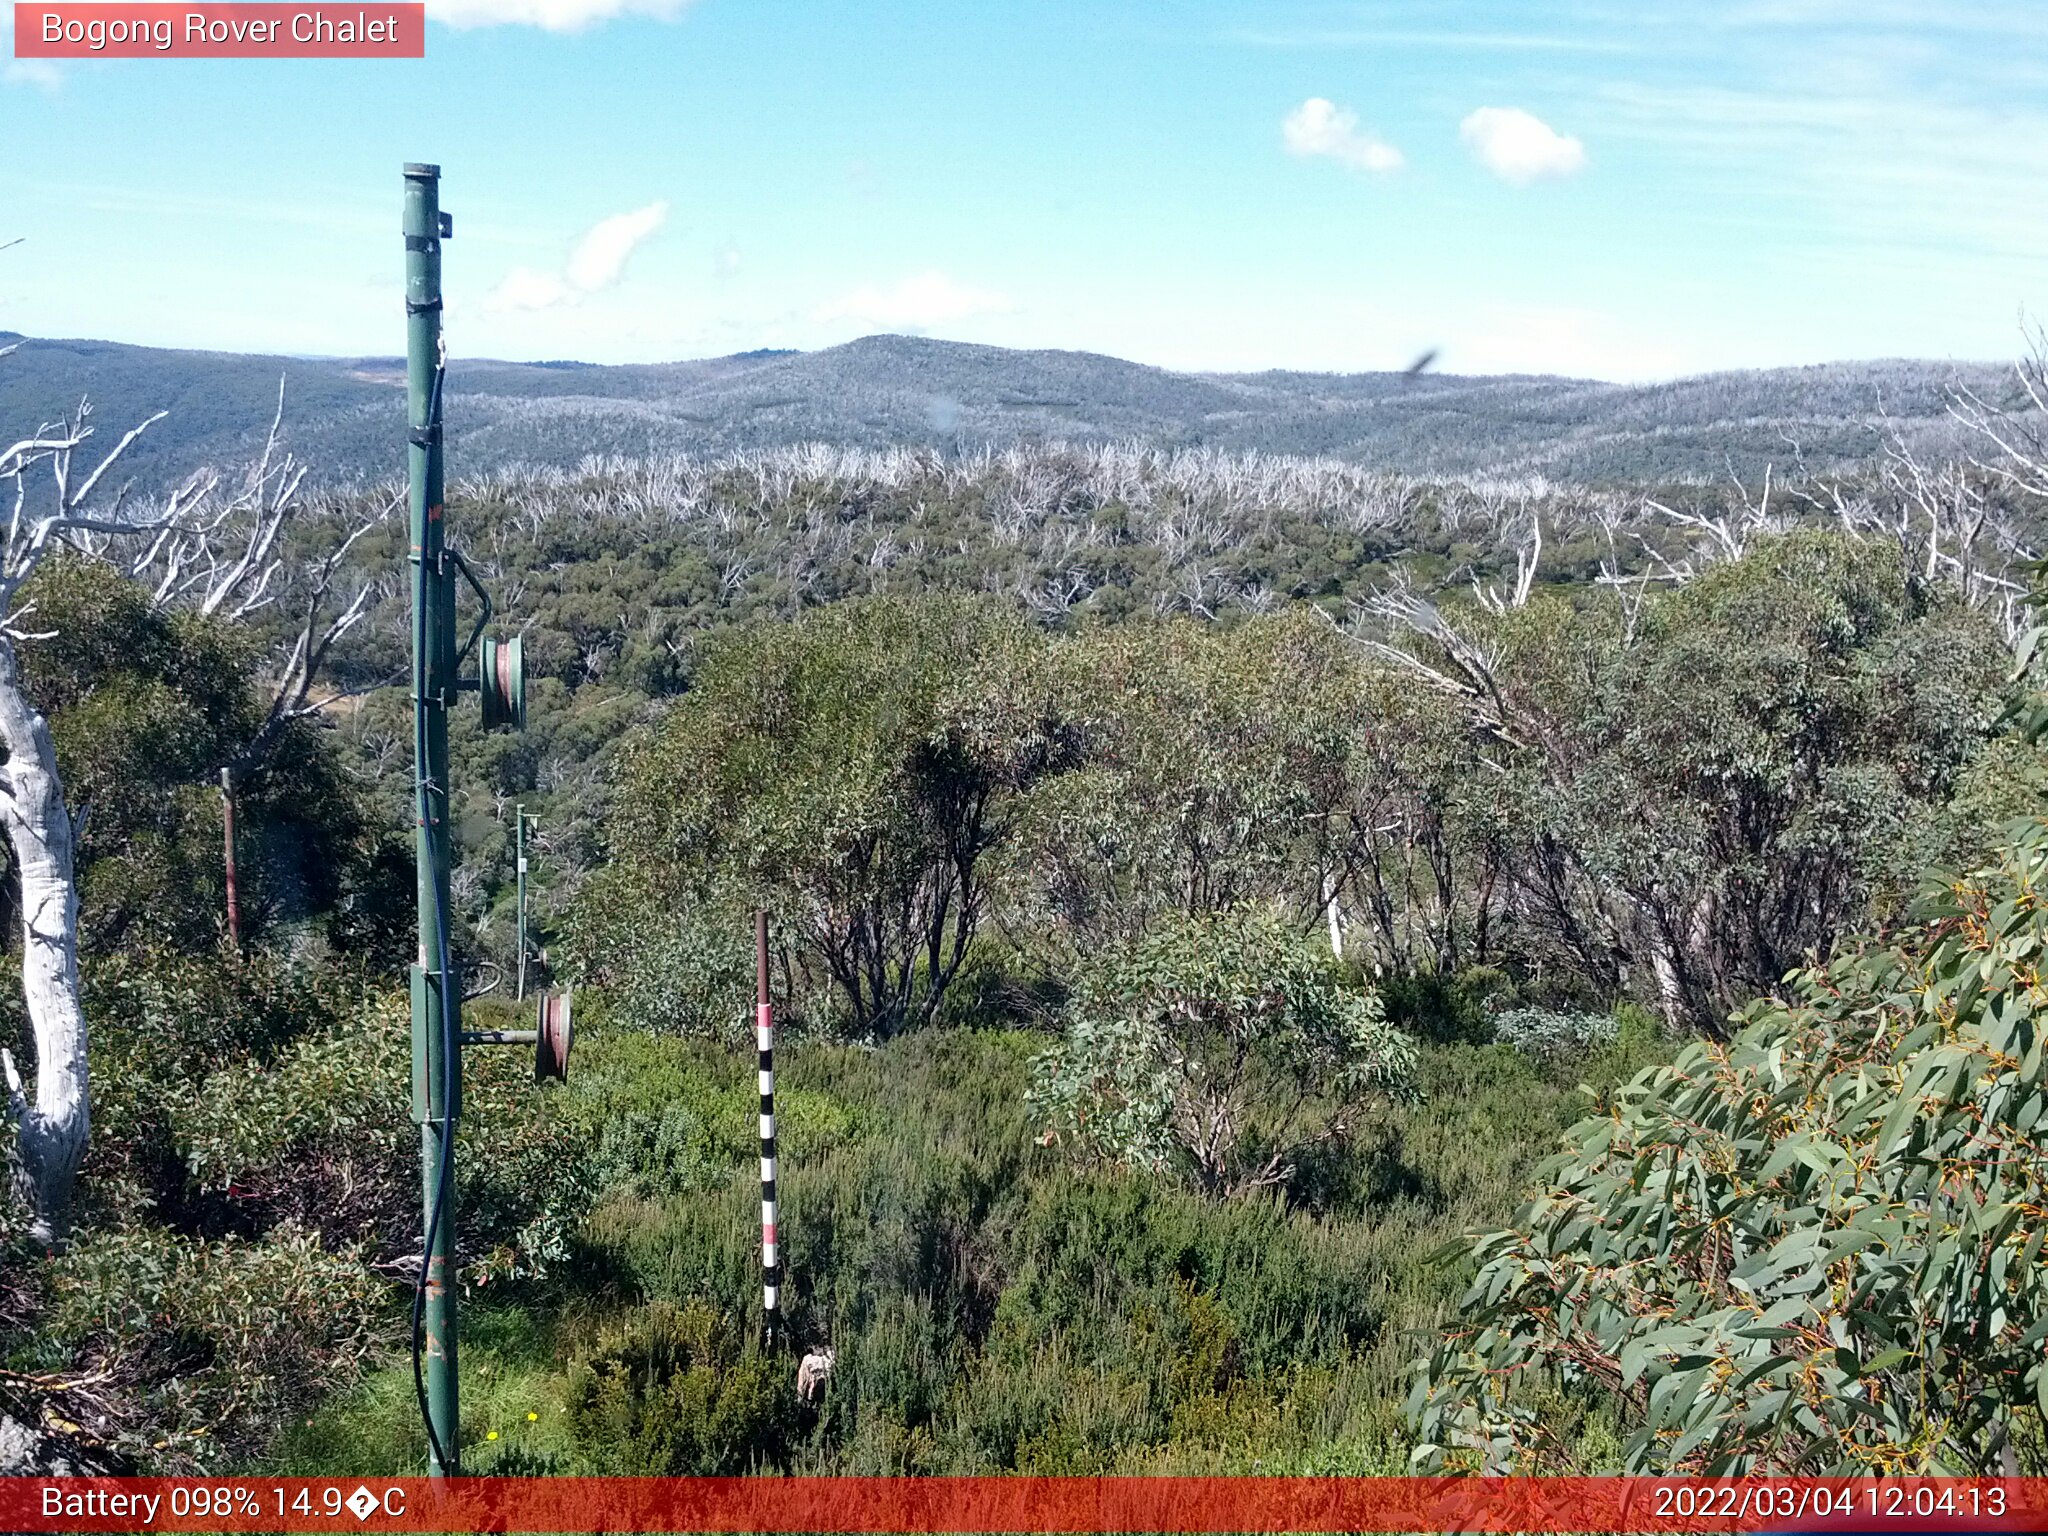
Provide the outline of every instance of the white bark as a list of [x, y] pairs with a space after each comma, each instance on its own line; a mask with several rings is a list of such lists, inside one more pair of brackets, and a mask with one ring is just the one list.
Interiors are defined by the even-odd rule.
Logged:
[[74, 874], [72, 829], [46, 721], [27, 701], [20, 686], [12, 640], [0, 632], [0, 738], [8, 757], [0, 769], [0, 823], [4, 823], [20, 878], [24, 997], [35, 1044], [35, 1097], [30, 1104], [11, 1056], [3, 1063], [18, 1124], [17, 1191], [33, 1212], [33, 1235], [46, 1245], [60, 1242], [67, 1231], [73, 1182], [86, 1146], [90, 1121], [87, 1073], [87, 1026], [81, 1002], [77, 952], [77, 892]]
[[[74, 487], [73, 454], [93, 435], [84, 403], [77, 418], [0, 449], [0, 485], [12, 480], [11, 511], [0, 528], [0, 748], [0, 823], [7, 835], [20, 883], [23, 997], [35, 1051], [33, 1101], [10, 1052], [0, 1054], [17, 1139], [11, 1169], [15, 1194], [31, 1209], [31, 1235], [46, 1245], [61, 1244], [68, 1232], [73, 1184], [87, 1145], [90, 1123], [86, 1020], [81, 1002], [77, 944], [78, 900], [74, 862], [74, 831], [48, 726], [23, 692], [13, 646], [29, 635], [18, 593], [56, 543], [157, 535], [193, 514], [189, 498], [176, 495], [157, 517], [123, 517], [117, 504], [103, 517], [83, 505], [154, 417], [132, 430]], [[27, 493], [29, 471], [46, 465], [56, 491], [46, 510], [30, 511]]]

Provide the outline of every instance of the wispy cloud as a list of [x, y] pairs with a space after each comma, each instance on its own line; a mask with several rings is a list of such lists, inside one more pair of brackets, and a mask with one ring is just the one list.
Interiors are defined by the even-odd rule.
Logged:
[[0, 82], [33, 86], [48, 92], [55, 92], [62, 86], [65, 78], [61, 67], [56, 61], [39, 58], [8, 59], [0, 70]]
[[815, 322], [829, 324], [850, 321], [894, 331], [919, 332], [972, 317], [1009, 311], [1016, 307], [1008, 295], [963, 284], [940, 271], [930, 270], [904, 278], [890, 286], [864, 285], [818, 307], [811, 315]]
[[1532, 114], [1519, 108], [1482, 107], [1469, 114], [1460, 124], [1460, 135], [1482, 165], [1504, 180], [1516, 184], [1572, 175], [1584, 167], [1587, 158], [1581, 140], [1560, 133]]
[[485, 299], [485, 307], [495, 311], [536, 310], [550, 308], [606, 289], [618, 283], [633, 252], [666, 223], [669, 204], [658, 200], [643, 207], [602, 220], [578, 237], [560, 275], [525, 266], [514, 268]]
[[1633, 51], [1635, 45], [1620, 38], [1582, 37], [1553, 34], [1486, 33], [1445, 30], [1350, 29], [1268, 31], [1241, 29], [1225, 33], [1225, 41], [1246, 46], [1279, 50], [1325, 50], [1391, 48], [1452, 51], [1566, 53], [1614, 55]]
[[427, 15], [453, 28], [464, 29], [503, 25], [523, 25], [556, 32], [573, 32], [626, 15], [672, 20], [686, 8], [691, 0], [427, 0]]
[[1283, 143], [1290, 154], [1303, 157], [1326, 157], [1371, 173], [1384, 174], [1398, 170], [1404, 162], [1400, 151], [1371, 132], [1360, 129], [1357, 113], [1347, 108], [1340, 108], [1328, 99], [1318, 97], [1305, 100], [1282, 121]]
[[52, 93], [62, 86], [65, 77], [62, 67], [54, 60], [37, 58], [19, 59], [8, 57], [13, 52], [13, 18], [11, 6], [0, 6], [0, 83], [33, 86]]
[[666, 222], [669, 204], [665, 201], [657, 201], [643, 207], [602, 220], [583, 236], [571, 253], [567, 266], [567, 277], [572, 286], [588, 293], [609, 287], [618, 280], [631, 253]]
[[1595, 379], [1635, 381], [1675, 377], [1687, 371], [1686, 355], [1677, 346], [1604, 312], [1566, 306], [1517, 306], [1487, 305], [1470, 317], [1462, 334], [1447, 339], [1442, 366], [1449, 371], [1481, 373], [1547, 373]]
[[566, 283], [557, 275], [522, 266], [513, 269], [485, 298], [485, 307], [494, 312], [542, 310], [563, 303], [571, 297]]

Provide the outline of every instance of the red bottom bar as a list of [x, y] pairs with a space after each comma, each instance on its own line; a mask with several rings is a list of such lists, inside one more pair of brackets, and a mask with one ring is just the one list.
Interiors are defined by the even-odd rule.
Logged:
[[154, 1479], [0, 1478], [0, 1528], [19, 1532], [158, 1531], [971, 1533], [976, 1532], [1863, 1532], [2048, 1530], [2048, 1479], [1270, 1478], [1016, 1477], [573, 1479]]

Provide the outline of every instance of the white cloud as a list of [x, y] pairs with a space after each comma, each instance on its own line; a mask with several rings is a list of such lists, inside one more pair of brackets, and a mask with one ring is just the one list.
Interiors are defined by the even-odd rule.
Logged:
[[569, 283], [583, 292], [596, 292], [617, 282], [631, 253], [666, 222], [669, 204], [658, 200], [642, 208], [601, 220], [578, 241], [569, 258], [566, 273]]
[[1518, 108], [1482, 107], [1469, 114], [1460, 125], [1460, 135], [1482, 164], [1504, 180], [1517, 184], [1574, 174], [1586, 164], [1585, 148], [1579, 139], [1559, 133], [1534, 115]]
[[525, 25], [556, 32], [572, 32], [628, 14], [672, 21], [688, 4], [690, 0], [427, 0], [427, 14], [448, 26], [461, 29], [501, 25]]
[[888, 288], [867, 284], [817, 308], [811, 318], [822, 323], [851, 320], [892, 330], [913, 332], [975, 316], [1010, 311], [1015, 305], [1006, 295], [965, 285], [938, 271], [928, 271], [902, 279]]
[[8, 59], [0, 70], [0, 80], [6, 83], [36, 86], [47, 92], [54, 92], [61, 88], [65, 78], [61, 66], [54, 60], [38, 58]]
[[18, 59], [5, 56], [12, 53], [13, 16], [11, 6], [0, 6], [0, 83], [32, 85], [52, 93], [60, 88], [65, 78], [62, 67], [54, 60], [39, 58]]
[[1400, 151], [1371, 133], [1359, 130], [1357, 113], [1323, 98], [1309, 98], [1287, 116], [1282, 123], [1283, 139], [1289, 154], [1328, 157], [1369, 172], [1386, 173], [1398, 170], [1404, 162]]
[[570, 296], [568, 288], [558, 276], [526, 267], [519, 267], [512, 270], [485, 299], [485, 308], [496, 312], [537, 310], [551, 307], [564, 301]]
[[521, 266], [513, 269], [485, 299], [485, 308], [492, 311], [535, 311], [578, 301], [583, 296], [601, 291], [619, 282], [629, 256], [666, 221], [669, 204], [658, 200], [642, 208], [603, 219], [575, 241], [561, 275]]
[[1683, 352], [1673, 338], [1655, 333], [1649, 328], [1600, 311], [1562, 306], [1533, 307], [1486, 305], [1463, 320], [1445, 340], [1439, 368], [1450, 373], [1535, 373], [1620, 381], [1670, 379], [1700, 368], [1704, 354]]
[[1475, 51], [1613, 54], [1635, 52], [1634, 43], [1611, 39], [1529, 33], [1482, 33], [1454, 30], [1402, 30], [1377, 28], [1339, 30], [1317, 29], [1268, 31], [1236, 29], [1224, 34], [1226, 41], [1250, 47], [1286, 50], [1373, 49], [1391, 48], [1440, 49], [1469, 53]]

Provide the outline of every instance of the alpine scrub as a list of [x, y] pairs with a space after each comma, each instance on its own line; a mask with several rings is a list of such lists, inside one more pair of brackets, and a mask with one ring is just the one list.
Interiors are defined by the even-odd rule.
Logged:
[[1793, 977], [1787, 997], [1752, 1004], [1727, 1043], [1703, 1041], [1632, 1081], [1605, 1113], [1575, 1125], [1515, 1228], [1482, 1237], [1459, 1325], [1419, 1370], [1411, 1402], [1420, 1467], [1556, 1472], [1578, 1464], [1542, 1407], [1546, 1397], [1592, 1392], [1620, 1407], [1626, 1469], [1641, 1473], [2038, 1474], [2048, 1463], [2040, 1427], [2048, 1399], [2048, 1227], [2048, 1088], [2043, 1081], [2043, 945], [2048, 936], [2048, 819], [2016, 824], [1994, 863], [1965, 877], [1936, 877], [1903, 936]]
[[1413, 1100], [1416, 1051], [1414, 1040], [1386, 1023], [1376, 994], [1345, 987], [1336, 965], [1269, 911], [1240, 909], [1167, 921], [1137, 943], [1110, 952], [1080, 977], [1064, 1039], [1036, 1058], [1029, 1102], [1048, 1125], [1048, 1137], [1108, 1162], [1182, 1174], [1206, 1193], [1231, 1197], [1288, 1184], [1309, 1148], [1344, 1140], [1372, 1099]]

